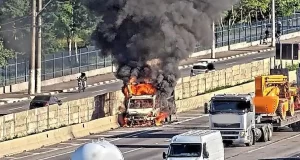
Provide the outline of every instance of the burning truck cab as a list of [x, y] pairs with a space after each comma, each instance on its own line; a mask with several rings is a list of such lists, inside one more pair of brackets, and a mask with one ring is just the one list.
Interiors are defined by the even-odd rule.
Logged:
[[135, 78], [131, 78], [128, 84], [123, 86], [122, 91], [125, 96], [125, 100], [124, 102], [125, 106], [125, 110], [122, 114], [122, 122], [119, 124], [124, 127], [141, 126], [161, 126], [165, 122], [171, 122], [173, 114], [176, 114], [176, 108], [175, 104], [174, 91], [171, 96], [167, 98], [161, 98], [156, 95], [157, 91], [156, 87], [146, 79], [144, 82], [137, 83]]

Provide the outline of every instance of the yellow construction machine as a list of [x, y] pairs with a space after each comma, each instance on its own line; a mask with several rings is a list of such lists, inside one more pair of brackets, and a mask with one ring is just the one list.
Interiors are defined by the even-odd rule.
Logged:
[[255, 105], [255, 113], [258, 114], [267, 114], [271, 116], [280, 116], [281, 119], [284, 120], [286, 119], [286, 116], [294, 116], [295, 112], [294, 103], [294, 98], [296, 98], [297, 94], [297, 88], [295, 87], [291, 87], [291, 85], [288, 80], [288, 77], [283, 75], [269, 75], [265, 76], [261, 76], [255, 77], [255, 96], [253, 100]]

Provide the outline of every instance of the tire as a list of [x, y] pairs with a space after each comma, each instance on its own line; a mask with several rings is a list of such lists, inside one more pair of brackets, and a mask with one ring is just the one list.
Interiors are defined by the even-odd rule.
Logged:
[[269, 138], [268, 139], [269, 136], [268, 129], [266, 126], [265, 128], [261, 128], [262, 134], [262, 138], [261, 136], [260, 142], [267, 142]]
[[271, 141], [272, 139], [273, 133], [273, 129], [271, 124], [269, 124], [267, 125], [268, 133], [268, 141]]
[[295, 112], [294, 102], [292, 101], [290, 101], [289, 104], [289, 110], [287, 112], [287, 116], [294, 116]]
[[249, 137], [250, 141], [249, 143], [245, 143], [246, 146], [251, 146], [255, 143], [254, 140], [255, 142], [254, 138], [255, 138], [254, 135], [253, 131], [251, 129], [250, 138]]
[[276, 112], [277, 115], [280, 116], [281, 119], [284, 120], [286, 119], [286, 112], [282, 109], [284, 109], [284, 104], [280, 102], [278, 105]]

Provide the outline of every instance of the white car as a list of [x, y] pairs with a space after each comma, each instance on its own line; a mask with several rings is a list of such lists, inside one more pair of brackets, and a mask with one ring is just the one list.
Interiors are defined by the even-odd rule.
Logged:
[[191, 75], [189, 76], [194, 76], [200, 74], [206, 73], [210, 71], [208, 68], [208, 64], [218, 61], [215, 59], [202, 59], [198, 61], [198, 63], [193, 64], [193, 66], [191, 70]]

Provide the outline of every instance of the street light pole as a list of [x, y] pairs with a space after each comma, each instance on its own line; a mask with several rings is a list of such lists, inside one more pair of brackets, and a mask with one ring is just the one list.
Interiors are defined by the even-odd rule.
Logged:
[[32, 20], [31, 39], [31, 51], [30, 64], [29, 68], [30, 72], [29, 78], [28, 89], [28, 94], [32, 95], [35, 94], [35, 61], [36, 41], [36, 0], [32, 0]]
[[37, 57], [36, 62], [37, 60], [36, 67], [36, 93], [41, 93], [41, 63], [42, 47], [42, 13], [41, 15], [42, 7], [42, 0], [38, 0], [38, 31], [37, 49], [37, 53], [36, 55]]
[[275, 0], [272, 0], [272, 45], [270, 46], [275, 47], [276, 38], [275, 37], [275, 33], [276, 31], [275, 26], [276, 28], [275, 23]]
[[211, 54], [211, 58], [216, 58], [215, 51], [215, 24], [213, 20], [212, 25], [212, 39]]

